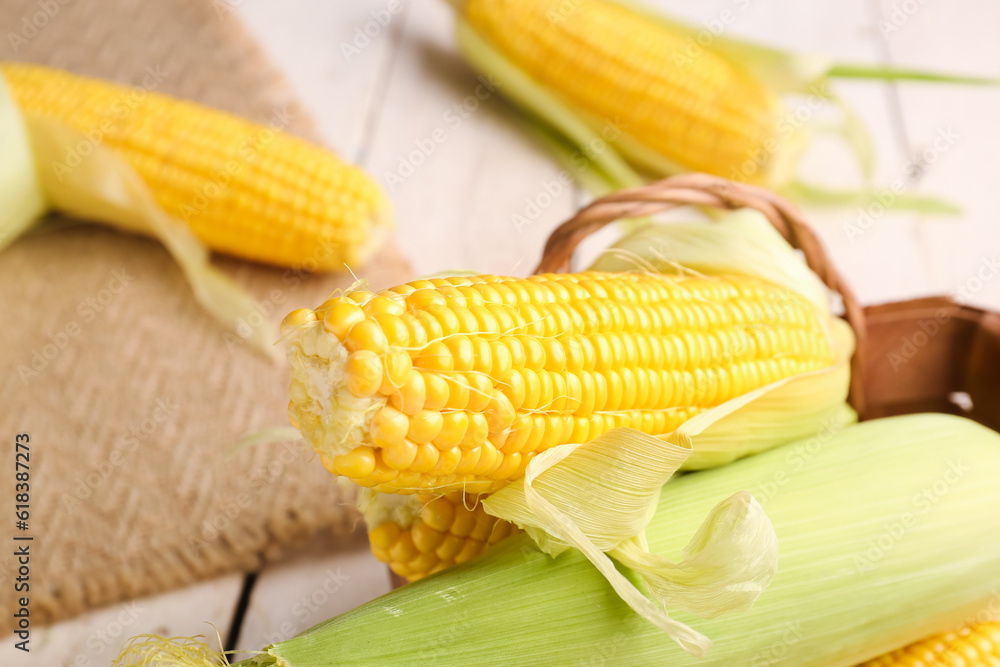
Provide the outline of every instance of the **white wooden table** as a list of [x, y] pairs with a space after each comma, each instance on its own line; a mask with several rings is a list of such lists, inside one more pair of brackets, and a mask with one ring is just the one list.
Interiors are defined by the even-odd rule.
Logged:
[[[230, 0], [318, 122], [326, 143], [385, 183], [406, 156], [440, 127], [446, 137], [414, 172], [390, 191], [398, 218], [397, 241], [418, 274], [463, 267], [484, 272], [524, 274], [532, 269], [547, 233], [585, 200], [581, 193], [566, 188], [529, 226], [519, 229], [512, 222], [560, 171], [553, 161], [520, 130], [513, 109], [497, 96], [486, 100], [456, 128], [443, 115], [474, 90], [478, 80], [453, 47], [451, 10], [443, 0], [354, 0], [350, 2]], [[1000, 89], [844, 81], [836, 87], [870, 128], [878, 150], [878, 184], [904, 183], [907, 191], [942, 195], [964, 207], [963, 216], [949, 219], [907, 214], [889, 214], [868, 225], [855, 209], [809, 212], [835, 259], [866, 303], [948, 292], [972, 303], [1000, 308], [1000, 283], [996, 263], [1000, 248], [1000, 217], [990, 197], [1000, 196]], [[33, 633], [33, 652], [27, 657], [4, 643], [0, 660], [8, 666], [108, 665], [129, 635], [153, 632], [166, 635], [218, 634], [239, 648], [253, 649], [293, 634], [390, 590], [385, 568], [368, 554], [363, 534], [348, 544], [322, 539], [286, 563], [276, 564], [251, 577], [231, 575], [166, 594], [108, 608]], [[657, 0], [657, 6], [699, 24], [733, 13], [726, 34], [749, 37], [790, 49], [831, 53], [842, 61], [894, 64], [1000, 77], [1000, 4], [994, 0], [708, 0]], [[802, 173], [814, 181], [850, 185], [856, 173], [842, 147], [821, 140], [807, 159]], [[942, 149], [933, 142], [944, 134], [955, 139]], [[860, 222], [863, 234], [848, 233]]]

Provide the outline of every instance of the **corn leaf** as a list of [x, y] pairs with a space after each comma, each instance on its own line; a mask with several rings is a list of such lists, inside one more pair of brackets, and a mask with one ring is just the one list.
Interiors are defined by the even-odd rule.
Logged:
[[934, 83], [945, 83], [965, 85], [995, 85], [1000, 84], [1000, 79], [988, 77], [980, 77], [927, 71], [889, 66], [860, 64], [838, 63], [830, 66], [825, 75], [832, 78], [871, 79], [889, 81], [908, 81]]
[[0, 251], [13, 242], [36, 222], [48, 208], [38, 178], [26, 125], [20, 111], [10, 95], [2, 76], [0, 76], [0, 145], [5, 153], [0, 161]]
[[801, 257], [782, 237], [760, 212], [746, 209], [723, 213], [716, 222], [678, 222], [650, 224], [626, 236], [603, 253], [589, 268], [595, 271], [651, 270], [665, 273], [691, 271], [707, 275], [736, 274], [755, 276], [802, 294], [824, 312], [828, 312], [830, 307], [829, 291], [818, 277], [810, 270]]
[[795, 180], [788, 183], [783, 189], [783, 193], [797, 201], [819, 206], [837, 207], [850, 206], [864, 207], [876, 203], [890, 211], [906, 211], [943, 216], [956, 216], [962, 213], [963, 209], [953, 202], [931, 195], [924, 195], [913, 193], [892, 193], [891, 198], [887, 197], [887, 191], [883, 189], [853, 190], [830, 189], [800, 180]]
[[[738, 494], [715, 507], [685, 550], [680, 563], [647, 553], [644, 532], [655, 511], [660, 488], [670, 479], [690, 452], [690, 443], [673, 444], [628, 428], [613, 430], [585, 444], [555, 447], [533, 458], [522, 478], [482, 501], [487, 513], [515, 523], [528, 532], [543, 551], [555, 557], [571, 546], [582, 552], [633, 610], [668, 634], [693, 655], [703, 655], [711, 645], [707, 638], [672, 619], [662, 608], [668, 606], [710, 617], [747, 608], [766, 587], [777, 569], [777, 541], [766, 515], [750, 494]], [[651, 601], [617, 569], [607, 554], [616, 557], [642, 577], [654, 596]]]

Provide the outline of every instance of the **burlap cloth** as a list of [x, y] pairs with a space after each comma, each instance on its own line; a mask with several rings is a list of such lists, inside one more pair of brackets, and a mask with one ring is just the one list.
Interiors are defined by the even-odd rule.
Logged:
[[[12, 555], [15, 434], [26, 431], [31, 437], [31, 515], [27, 534], [33, 535], [30, 597], [33, 623], [46, 623], [122, 599], [158, 592], [228, 571], [253, 569], [321, 529], [350, 530], [355, 519], [328, 473], [301, 446], [290, 443], [257, 447], [226, 461], [226, 455], [245, 432], [287, 424], [287, 372], [244, 345], [228, 344], [223, 330], [202, 311], [174, 262], [157, 242], [87, 225], [26, 237], [0, 255], [0, 431], [6, 470], [0, 477], [4, 509], [0, 588], [11, 591], [16, 570]], [[278, 112], [290, 113], [289, 132], [315, 139], [310, 122], [223, 0], [5, 0], [0, 5], [0, 58], [46, 64], [138, 86], [152, 69], [164, 75], [157, 89], [267, 123]], [[249, 289], [276, 321], [293, 308], [316, 305], [333, 289], [350, 285], [351, 276], [310, 276], [219, 257], [217, 263]], [[410, 279], [406, 264], [391, 246], [357, 272], [378, 288]], [[14, 595], [0, 595], [0, 613], [9, 632]]]

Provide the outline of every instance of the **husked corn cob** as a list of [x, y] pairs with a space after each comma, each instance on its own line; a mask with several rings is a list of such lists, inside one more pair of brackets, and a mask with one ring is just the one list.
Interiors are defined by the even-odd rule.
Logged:
[[968, 667], [1000, 667], [1000, 622], [988, 622], [971, 626], [966, 626], [957, 631], [944, 633], [916, 642], [905, 647], [864, 663], [861, 667], [951, 667], [955, 666]]
[[657, 274], [592, 272], [576, 274], [545, 274], [523, 279], [488, 275], [420, 280], [374, 294], [365, 291], [332, 298], [313, 311], [305, 309], [291, 313], [282, 324], [292, 368], [289, 415], [330, 471], [381, 492], [409, 493], [424, 490], [488, 493], [521, 476], [533, 455], [559, 444], [586, 442], [618, 426], [629, 426], [653, 435], [667, 433], [700, 412], [779, 379], [832, 365], [832, 350], [816, 308], [801, 295], [747, 276], [680, 277]]
[[[281, 131], [252, 123], [231, 115], [154, 92], [144, 92], [43, 67], [4, 62], [0, 69], [16, 102], [25, 113], [52, 117], [116, 151], [140, 174], [165, 212], [187, 223], [197, 237], [214, 250], [265, 263], [312, 270], [330, 270], [365, 261], [379, 234], [376, 223], [385, 203], [378, 186], [359, 169], [344, 162], [330, 152]], [[71, 155], [62, 169], [74, 168]], [[76, 159], [87, 159], [83, 149]]]
[[478, 556], [487, 548], [519, 530], [512, 524], [487, 514], [478, 498], [464, 495], [459, 491], [436, 497], [416, 494], [422, 506], [419, 514], [406, 526], [397, 521], [385, 521], [371, 528], [368, 533], [374, 555], [389, 566], [395, 573], [413, 581]]
[[691, 56], [692, 39], [687, 35], [611, 1], [603, 0], [466, 0], [454, 3], [475, 33], [524, 73], [581, 112], [594, 125], [613, 124], [615, 133], [622, 132], [684, 169], [733, 177], [747, 160], [756, 163], [752, 180], [759, 180], [766, 173], [775, 142], [780, 104], [777, 96], [738, 63], [711, 48], [698, 48], [696, 56]]

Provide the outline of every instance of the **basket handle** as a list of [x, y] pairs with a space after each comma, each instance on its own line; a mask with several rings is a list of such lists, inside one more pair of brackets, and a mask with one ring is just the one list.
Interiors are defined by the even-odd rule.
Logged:
[[833, 265], [819, 239], [809, 226], [800, 210], [785, 199], [763, 188], [734, 182], [723, 178], [699, 173], [692, 173], [665, 179], [634, 188], [619, 191], [597, 199], [555, 229], [547, 239], [542, 258], [534, 273], [550, 273], [569, 272], [573, 252], [586, 237], [607, 225], [621, 219], [649, 216], [683, 206], [707, 206], [725, 210], [748, 208], [761, 212], [794, 248], [801, 250], [810, 269], [834, 292], [842, 297], [845, 318], [855, 332], [856, 348], [851, 361], [850, 403], [861, 415], [866, 411], [863, 376], [867, 344], [867, 332], [864, 311], [850, 287]]

